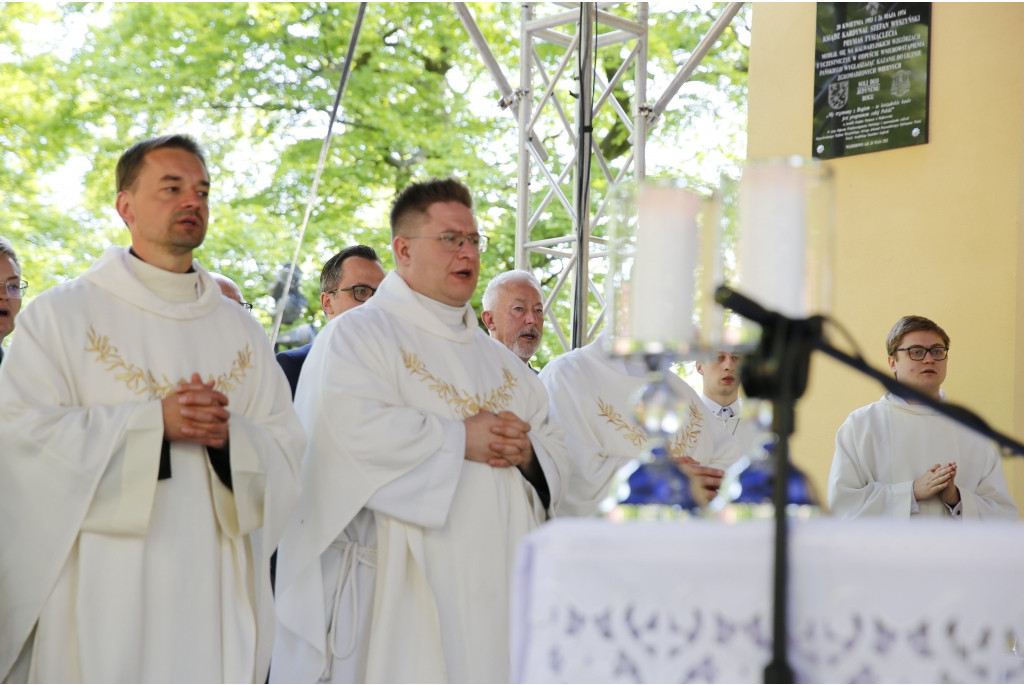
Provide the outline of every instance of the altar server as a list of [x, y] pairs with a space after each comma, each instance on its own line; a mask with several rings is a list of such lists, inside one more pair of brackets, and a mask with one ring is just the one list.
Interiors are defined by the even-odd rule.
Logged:
[[695, 366], [696, 372], [702, 376], [702, 390], [701, 399], [711, 412], [728, 426], [730, 433], [735, 435], [743, 405], [743, 398], [738, 395], [741, 387], [739, 372], [742, 356], [732, 352], [720, 351], [714, 359], [706, 361], [698, 361]]
[[469, 189], [451, 178], [409, 185], [395, 200], [391, 213], [392, 241], [396, 270], [387, 275], [371, 300], [328, 323], [312, 345], [295, 401], [311, 440], [303, 462], [303, 501], [280, 546], [277, 579], [278, 625], [271, 677], [274, 682], [507, 682], [509, 678], [509, 587], [516, 544], [558, 505], [567, 475], [569, 458], [559, 429], [548, 420], [548, 397], [534, 373], [516, 355], [481, 330], [469, 301], [477, 284], [484, 239], [477, 231]]
[[[573, 456], [573, 468], [566, 496], [558, 510], [558, 514], [584, 516], [597, 514], [617, 471], [646, 447], [648, 438], [636, 419], [636, 395], [647, 382], [646, 367], [640, 363], [607, 356], [604, 332], [593, 343], [561, 355], [547, 364], [540, 375], [552, 398], [552, 417], [564, 427], [567, 443]], [[668, 450], [672, 457], [687, 465], [698, 501], [706, 501], [715, 495], [724, 469], [740, 457], [740, 449], [724, 424], [712, 415], [695, 391], [680, 376], [670, 373], [667, 380], [683, 406], [679, 429], [669, 442]]]
[[[1018, 512], [1007, 488], [998, 451], [993, 442], [923, 405], [888, 393], [878, 401], [852, 412], [839, 429], [828, 487], [828, 500], [832, 513], [845, 518], [873, 515], [904, 519], [919, 516], [978, 519], [994, 518], [1015, 519]], [[886, 342], [890, 369], [897, 380], [938, 401], [946, 399], [941, 387], [946, 378], [950, 338], [935, 322], [920, 316], [905, 316], [892, 327]]]
[[210, 179], [198, 143], [186, 136], [168, 136], [139, 142], [124, 152], [117, 166], [117, 211], [129, 228], [132, 248], [112, 247], [80, 277], [39, 294], [19, 317], [19, 328], [0, 382], [0, 673], [6, 680], [37, 682], [263, 682], [267, 675], [273, 627], [268, 560], [298, 496], [298, 468], [305, 439], [264, 330], [243, 308], [223, 297], [215, 281], [192, 259], [208, 228]]

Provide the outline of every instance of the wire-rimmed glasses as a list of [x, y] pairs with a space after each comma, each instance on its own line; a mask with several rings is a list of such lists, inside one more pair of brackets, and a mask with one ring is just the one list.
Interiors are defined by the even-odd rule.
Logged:
[[442, 248], [447, 252], [456, 253], [460, 251], [464, 245], [468, 242], [472, 244], [476, 252], [483, 253], [486, 249], [488, 242], [487, 236], [479, 234], [470, 234], [455, 232], [446, 232], [435, 235], [415, 236], [406, 236], [410, 240], [430, 238], [438, 240], [441, 244]]
[[19, 279], [4, 282], [5, 292], [8, 298], [15, 299], [21, 299], [27, 290], [28, 284], [26, 281]]

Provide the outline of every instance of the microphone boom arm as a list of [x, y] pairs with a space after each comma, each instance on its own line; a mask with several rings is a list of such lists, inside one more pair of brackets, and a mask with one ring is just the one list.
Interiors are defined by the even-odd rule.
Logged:
[[[952, 403], [940, 402], [872, 367], [860, 357], [853, 356], [834, 347], [821, 336], [812, 341], [814, 348], [879, 382], [890, 392], [905, 399], [925, 405], [964, 426], [991, 439], [1001, 446], [1004, 456], [1024, 456], [1024, 444], [991, 428], [982, 418], [967, 408]], [[767, 328], [784, 316], [764, 309], [761, 305], [731, 288], [723, 285], [716, 290], [716, 301], [724, 307], [731, 309], [740, 315], [758, 323]]]

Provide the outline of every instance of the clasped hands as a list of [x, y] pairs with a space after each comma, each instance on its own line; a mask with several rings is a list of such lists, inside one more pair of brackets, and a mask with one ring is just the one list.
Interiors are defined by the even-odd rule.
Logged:
[[937, 463], [913, 482], [913, 491], [915, 499], [920, 502], [938, 495], [944, 503], [951, 507], [956, 506], [960, 500], [960, 493], [954, 482], [957, 466], [954, 461], [944, 465]]
[[493, 467], [505, 468], [510, 467], [527, 467], [534, 458], [533, 448], [528, 434], [531, 428], [530, 424], [509, 411], [502, 411], [496, 414], [488, 411], [482, 411], [465, 419], [466, 437], [465, 458], [470, 461], [488, 464]]
[[162, 408], [164, 428], [164, 437], [169, 441], [180, 441], [197, 443], [209, 447], [222, 448], [228, 443], [230, 413], [226, 408], [228, 401], [227, 396], [214, 389], [215, 382], [204, 383], [198, 373], [193, 373], [190, 381], [179, 384], [174, 391], [162, 400]]

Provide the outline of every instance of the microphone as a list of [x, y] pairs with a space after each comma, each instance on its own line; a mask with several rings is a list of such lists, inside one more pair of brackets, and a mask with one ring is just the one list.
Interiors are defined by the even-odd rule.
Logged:
[[779, 315], [769, 311], [756, 302], [725, 285], [720, 285], [715, 292], [715, 300], [724, 307], [731, 309], [739, 315], [765, 326], [769, 325], [778, 319]]

